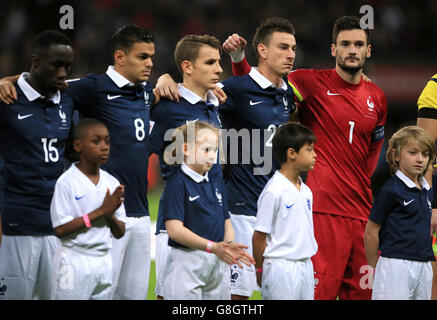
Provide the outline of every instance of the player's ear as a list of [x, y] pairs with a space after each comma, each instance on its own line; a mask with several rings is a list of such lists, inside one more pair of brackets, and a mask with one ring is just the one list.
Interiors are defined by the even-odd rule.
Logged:
[[33, 68], [38, 67], [39, 63], [40, 63], [40, 59], [36, 54], [32, 54], [31, 59], [31, 64]]
[[116, 49], [118, 50], [115, 50], [113, 55], [114, 61], [114, 65], [117, 65], [122, 67], [124, 65], [126, 57], [126, 53], [122, 50]]
[[266, 58], [267, 46], [265, 44], [261, 43], [260, 42], [257, 46], [257, 50], [260, 58], [262, 57], [264, 59]]
[[371, 45], [368, 45], [367, 47], [366, 58], [370, 58], [371, 54]]
[[331, 45], [331, 55], [332, 57], [336, 57], [336, 46], [333, 42]]
[[190, 61], [186, 60], [183, 60], [181, 64], [181, 68], [184, 74], [191, 75], [193, 70], [193, 65]]

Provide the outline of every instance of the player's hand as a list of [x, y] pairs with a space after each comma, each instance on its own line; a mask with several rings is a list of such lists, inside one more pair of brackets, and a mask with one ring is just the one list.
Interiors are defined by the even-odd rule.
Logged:
[[4, 103], [8, 105], [13, 104], [17, 99], [17, 93], [15, 88], [12, 82], [8, 80], [0, 80], [0, 102]]
[[179, 102], [180, 95], [177, 88], [177, 84], [169, 74], [162, 74], [158, 79], [156, 86], [155, 85], [156, 93], [162, 98], [166, 98], [174, 102]]
[[222, 104], [226, 102], [227, 96], [223, 90], [218, 86], [216, 86], [215, 89], [212, 90], [213, 94], [218, 98], [219, 102], [219, 104]]
[[232, 60], [232, 62], [237, 63], [242, 61], [244, 57], [244, 52], [246, 48], [247, 44], [247, 41], [242, 37], [235, 33], [234, 33], [226, 39], [222, 46], [224, 51], [230, 55]]
[[232, 243], [227, 243], [229, 244], [229, 248], [232, 252], [233, 256], [238, 260], [237, 264], [240, 268], [244, 267], [238, 262], [241, 262], [247, 265], [247, 266], [251, 266], [255, 264], [255, 261], [253, 257], [247, 252], [243, 249], [248, 249], [248, 246], [235, 242], [230, 242]]
[[[220, 260], [230, 265], [235, 264], [239, 263], [238, 262], [237, 258], [233, 255], [232, 250], [230, 250], [230, 245], [224, 242], [215, 242], [211, 248], [211, 252], [215, 254]], [[241, 264], [240, 265], [242, 268]]]
[[431, 236], [433, 236], [437, 231], [437, 209], [432, 209], [431, 224]]
[[114, 191], [111, 195], [110, 192], [109, 187], [108, 189], [101, 207], [102, 210], [104, 215], [109, 217], [113, 215], [114, 213], [120, 206], [124, 200], [124, 195], [125, 189], [124, 185], [119, 185]]

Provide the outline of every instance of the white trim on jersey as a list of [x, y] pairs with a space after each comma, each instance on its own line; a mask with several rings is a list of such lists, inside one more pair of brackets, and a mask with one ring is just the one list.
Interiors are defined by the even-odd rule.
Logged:
[[[257, 83], [259, 84], [261, 88], [265, 90], [266, 89], [270, 87], [277, 87], [258, 71], [256, 67], [252, 67], [250, 73], [249, 71], [249, 76]], [[280, 89], [287, 90], [287, 86], [286, 82], [282, 79], [281, 80], [281, 84]]]
[[[190, 103], [193, 105], [201, 101], [204, 101], [204, 99], [198, 95], [181, 84], [178, 84], [177, 87], [179, 94]], [[207, 90], [207, 101], [208, 103], [212, 103], [215, 107], [219, 105], [219, 101], [217, 97], [215, 96], [211, 90]]]
[[[45, 96], [43, 96], [34, 89], [26, 80], [27, 77], [28, 79], [29, 73], [27, 72], [23, 72], [20, 76], [17, 83], [20, 88], [23, 92], [27, 99], [31, 102], [39, 98], [43, 98]], [[49, 98], [53, 103], [58, 104], [60, 103], [61, 97], [61, 95], [59, 89], [56, 93]]]

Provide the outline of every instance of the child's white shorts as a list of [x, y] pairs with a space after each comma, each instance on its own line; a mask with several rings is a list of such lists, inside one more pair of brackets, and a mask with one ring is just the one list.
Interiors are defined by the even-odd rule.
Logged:
[[263, 263], [262, 284], [262, 296], [263, 300], [314, 300], [314, 272], [312, 263], [310, 258], [299, 260], [293, 260], [277, 258], [266, 258]]
[[229, 291], [230, 268], [227, 264], [218, 259], [216, 255], [205, 251], [171, 247], [165, 267], [163, 287], [163, 295], [165, 300], [220, 300], [224, 299], [224, 292]]
[[392, 258], [380, 257], [377, 263], [373, 285], [372, 300], [431, 300], [431, 295], [433, 273], [431, 262], [423, 262]]

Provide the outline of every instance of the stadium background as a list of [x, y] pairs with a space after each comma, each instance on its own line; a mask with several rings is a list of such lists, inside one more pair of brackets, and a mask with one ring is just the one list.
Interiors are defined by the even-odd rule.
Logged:
[[[0, 1], [0, 77], [19, 73], [30, 69], [30, 49], [32, 41], [39, 32], [48, 29], [60, 30], [59, 22], [63, 14], [59, 13], [61, 5], [70, 5], [74, 10], [73, 30], [63, 30], [74, 42], [75, 58], [70, 77], [74, 78], [91, 73], [103, 73], [111, 62], [109, 43], [112, 33], [120, 26], [131, 23], [150, 29], [155, 36], [156, 54], [151, 80], [154, 85], [158, 76], [168, 71], [176, 80], [181, 80], [172, 58], [175, 43], [184, 35], [207, 33], [216, 36], [222, 43], [232, 32], [237, 32], [250, 42], [256, 27], [260, 21], [269, 16], [282, 16], [290, 19], [296, 30], [297, 56], [294, 68], [331, 68], [335, 64], [330, 52], [332, 25], [340, 15], [360, 15], [360, 6], [371, 5], [374, 11], [374, 30], [371, 34], [372, 56], [366, 63], [365, 73], [387, 93], [388, 115], [385, 137], [389, 137], [399, 126], [409, 123], [414, 123], [417, 115], [417, 99], [429, 78], [437, 72], [437, 25], [434, 20], [437, 15], [437, 1], [432, 0], [408, 1], [382, 0], [353, 1], [346, 0], [326, 1], [304, 0], [273, 1], [233, 0], [194, 0], [190, 1], [172, 0], [123, 1], [111, 0], [76, 1], [59, 1], [45, 0], [25, 1]], [[149, 198], [152, 220], [156, 219], [157, 206], [162, 187], [158, 166], [154, 158], [149, 171], [150, 183]], [[389, 175], [384, 159], [386, 143], [381, 153], [377, 169], [372, 179], [372, 187], [375, 193]], [[231, 75], [231, 66], [227, 55], [222, 55], [223, 80]], [[153, 298], [154, 274], [154, 265], [152, 265], [149, 298]], [[248, 61], [252, 64], [256, 63], [251, 47], [247, 51]]]

